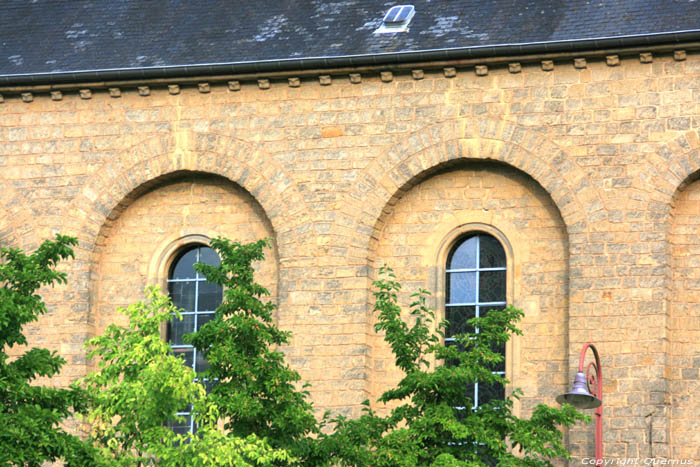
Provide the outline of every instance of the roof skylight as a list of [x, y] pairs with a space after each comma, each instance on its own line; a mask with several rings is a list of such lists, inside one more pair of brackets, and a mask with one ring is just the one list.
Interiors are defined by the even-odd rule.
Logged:
[[408, 26], [415, 13], [415, 9], [413, 5], [399, 5], [391, 7], [384, 17], [381, 26], [374, 33], [387, 33], [404, 32], [408, 30]]

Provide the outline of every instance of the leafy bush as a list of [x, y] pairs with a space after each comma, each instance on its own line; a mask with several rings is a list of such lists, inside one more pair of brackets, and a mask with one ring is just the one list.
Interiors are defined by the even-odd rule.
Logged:
[[[148, 288], [148, 302], [135, 304], [119, 311], [129, 316], [129, 327], [110, 325], [102, 336], [89, 340], [90, 358], [97, 357], [100, 370], [87, 376], [83, 382], [91, 399], [88, 420], [92, 427], [90, 441], [100, 448], [103, 465], [121, 466], [159, 465], [163, 466], [266, 465], [294, 460], [285, 451], [271, 448], [268, 443], [252, 434], [244, 438], [225, 433], [216, 426], [221, 415], [217, 407], [207, 398], [204, 386], [197, 381], [194, 371], [184, 365], [182, 359], [172, 354], [170, 346], [162, 337], [160, 331], [163, 322], [182, 317], [169, 299], [156, 288]], [[167, 426], [168, 422], [183, 421], [176, 413], [190, 405], [198, 427], [197, 433], [176, 434]]]
[[37, 292], [40, 287], [66, 282], [66, 274], [55, 270], [58, 262], [73, 256], [72, 246], [77, 243], [76, 239], [59, 235], [52, 241], [45, 241], [34, 253], [27, 255], [18, 249], [1, 248], [0, 253], [0, 347], [0, 452], [0, 464], [39, 465], [46, 461], [66, 460], [70, 465], [90, 464], [94, 451], [77, 437], [66, 432], [60, 425], [75, 412], [82, 412], [86, 409], [84, 392], [77, 389], [60, 389], [32, 384], [39, 376], [49, 378], [58, 374], [65, 360], [53, 352], [43, 348], [31, 348], [15, 359], [8, 357], [8, 348], [28, 344], [22, 328], [46, 312], [46, 307]]
[[[534, 410], [531, 419], [520, 419], [512, 414], [513, 402], [521, 393], [517, 390], [502, 400], [493, 400], [472, 410], [473, 403], [465, 389], [476, 382], [500, 385], [508, 383], [504, 377], [490, 370], [505, 357], [492, 349], [504, 346], [511, 334], [521, 334], [514, 324], [523, 316], [522, 311], [510, 306], [501, 311], [488, 312], [484, 317], [470, 319], [469, 326], [480, 331], [455, 336], [457, 345], [445, 346], [442, 342], [442, 330], [446, 328], [446, 322], [438, 323], [434, 332], [434, 313], [426, 304], [426, 290], [414, 294], [415, 301], [411, 304], [412, 326], [402, 319], [396, 296], [401, 287], [390, 270], [383, 269], [381, 273], [389, 276], [375, 282], [375, 310], [379, 313], [375, 331], [383, 331], [395, 357], [396, 365], [405, 372], [405, 376], [396, 387], [385, 392], [379, 400], [385, 403], [397, 403], [388, 416], [380, 416], [367, 405], [364, 415], [354, 420], [337, 417], [335, 432], [323, 440], [326, 452], [333, 461], [342, 465], [415, 466], [495, 465], [504, 466], [549, 466], [553, 457], [569, 457], [558, 428], [586, 418], [569, 405], [556, 409], [540, 404]], [[431, 368], [431, 362], [439, 363]]]
[[[505, 386], [506, 378], [490, 370], [505, 358], [499, 351], [512, 334], [519, 334], [516, 324], [523, 313], [512, 306], [468, 321], [475, 332], [455, 336], [457, 345], [445, 346], [441, 335], [447, 322], [435, 323], [434, 313], [426, 304], [426, 290], [414, 294], [410, 323], [403, 320], [397, 297], [400, 287], [391, 273], [374, 283], [378, 321], [374, 330], [383, 332], [404, 378], [378, 400], [394, 407], [387, 415], [379, 415], [366, 404], [365, 412], [359, 419], [335, 418], [334, 432], [324, 432], [328, 415], [318, 422], [298, 373], [289, 367], [279, 347], [289, 342], [290, 333], [279, 330], [273, 322], [274, 304], [262, 301], [270, 293], [254, 281], [253, 262], [262, 260], [267, 241], [244, 244], [216, 238], [211, 243], [222, 259], [219, 266], [197, 264], [194, 268], [224, 288], [224, 298], [213, 319], [185, 339], [205, 354], [210, 367], [198, 376], [175, 355], [160, 334], [164, 321], [181, 318], [169, 298], [152, 288], [147, 290], [148, 301], [120, 310], [130, 318], [128, 327], [110, 325], [103, 336], [89, 340], [90, 358], [96, 358], [100, 369], [69, 389], [55, 389], [29, 384], [39, 376], [54, 376], [65, 361], [47, 349], [32, 349], [12, 361], [4, 349], [28, 343], [21, 329], [47, 310], [36, 292], [43, 285], [65, 282], [65, 274], [55, 271], [58, 261], [72, 256], [73, 238], [58, 236], [28, 256], [15, 249], [3, 249], [0, 270], [0, 400], [0, 464], [40, 465], [44, 461], [64, 460], [68, 465], [123, 466], [159, 465], [164, 466], [294, 465], [451, 466], [475, 465], [544, 466], [556, 457], [568, 457], [559, 428], [586, 418], [569, 406], [558, 409], [539, 404], [527, 420], [512, 415], [513, 402], [521, 393], [517, 389], [503, 400], [492, 400], [474, 409], [466, 389], [475, 382]], [[85, 413], [88, 402], [91, 434], [87, 443], [64, 431], [59, 424], [74, 413]], [[166, 424], [178, 420], [177, 412], [190, 406], [198, 428], [197, 433], [175, 434]], [[202, 380], [215, 382], [207, 394]]]
[[272, 447], [286, 450], [301, 463], [307, 465], [322, 462], [316, 456], [316, 441], [314, 436], [320, 432], [307, 391], [297, 389], [300, 379], [299, 373], [290, 368], [278, 346], [289, 343], [290, 333], [279, 330], [273, 321], [274, 303], [261, 301], [270, 292], [254, 281], [253, 262], [264, 259], [263, 249], [270, 245], [267, 239], [246, 245], [218, 238], [211, 241], [211, 247], [217, 251], [221, 259], [220, 266], [196, 264], [195, 269], [204, 275], [208, 281], [221, 285], [224, 290], [223, 301], [217, 309], [215, 318], [187, 337], [187, 341], [203, 352], [210, 366], [200, 377], [216, 382], [208, 397], [219, 410], [226, 429], [232, 435], [244, 438], [253, 435], [268, 441]]

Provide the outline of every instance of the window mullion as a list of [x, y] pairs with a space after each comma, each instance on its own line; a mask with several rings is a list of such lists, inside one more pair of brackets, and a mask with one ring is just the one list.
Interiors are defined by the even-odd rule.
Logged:
[[[476, 240], [476, 259], [475, 296], [475, 316], [480, 318], [480, 305], [479, 307], [480, 299], [479, 293], [480, 287], [480, 249], [481, 237], [477, 235]], [[475, 389], [475, 399], [478, 400], [478, 397], [476, 396], [478, 389], [478, 385]], [[479, 333], [479, 328], [475, 326], [475, 333]]]
[[[200, 318], [207, 314], [205, 309], [204, 313], [200, 301], [200, 293], [207, 293], [208, 288], [203, 292], [199, 291], [201, 287], [205, 287], [207, 280], [202, 274], [196, 272], [190, 277], [181, 277], [175, 278], [170, 276], [174, 275], [173, 271], [180, 270], [180, 276], [190, 276], [188, 269], [191, 269], [195, 263], [203, 262], [203, 257], [206, 261], [205, 252], [209, 253], [210, 248], [203, 245], [197, 245], [184, 251], [171, 267], [167, 283], [181, 283], [188, 290], [193, 292], [194, 296], [192, 302], [192, 310], [182, 314], [192, 317], [192, 332], [198, 332], [200, 325]], [[198, 360], [198, 351], [194, 346], [186, 344], [181, 344], [175, 345], [171, 344], [172, 349], [186, 349], [186, 353], [192, 356], [191, 368], [196, 372], [199, 369], [197, 364]], [[188, 419], [187, 426], [190, 432], [196, 431], [196, 425], [192, 417], [192, 411], [189, 407], [188, 409], [178, 411], [178, 415], [186, 416]], [[194, 285], [193, 290], [187, 286]], [[206, 264], [215, 264], [208, 261]], [[191, 254], [192, 250], [194, 250], [194, 254]], [[216, 256], [215, 252], [212, 256]]]
[[[195, 289], [194, 312], [194, 332], [198, 332], [198, 321], [199, 313], [198, 309], [199, 309], [198, 305], [199, 297], [199, 282], [195, 282]], [[197, 349], [193, 347], [193, 368], [196, 372], [196, 367]]]
[[450, 307], [473, 306], [496, 306], [505, 305], [508, 303], [504, 301], [502, 302], [481, 302], [483, 303], [470, 302], [446, 303], [446, 307]]
[[508, 268], [504, 267], [485, 267], [483, 268], [477, 267], [473, 268], [459, 268], [447, 269], [446, 272], [451, 273], [469, 272], [482, 271], [504, 271]]
[[[450, 293], [446, 293], [445, 304], [446, 316], [448, 309], [455, 307], [473, 307], [473, 313], [468, 313], [472, 316], [482, 318], [481, 308], [486, 308], [506, 305], [506, 301], [497, 301], [481, 302], [480, 290], [481, 286], [481, 274], [496, 271], [507, 271], [507, 265], [504, 260], [504, 252], [502, 248], [494, 238], [486, 234], [475, 233], [463, 239], [463, 241], [456, 245], [448, 257], [448, 262], [446, 270], [446, 283], [449, 287], [450, 291], [456, 287], [460, 296], [467, 292], [474, 295], [473, 303], [450, 303]], [[472, 385], [473, 403], [472, 410], [477, 409], [483, 402], [480, 397], [480, 383], [476, 382]], [[484, 243], [484, 249], [483, 253], [487, 255], [487, 266], [481, 267], [482, 243]], [[502, 275], [494, 272], [488, 275], [487, 279], [492, 281]], [[446, 335], [443, 341], [447, 344], [455, 341], [454, 336]], [[484, 388], [486, 398], [492, 395], [488, 383]], [[460, 260], [456, 262], [451, 261], [459, 251]], [[462, 259], [470, 257], [476, 260], [476, 264]], [[492, 374], [506, 375], [504, 371], [492, 371]], [[493, 284], [489, 281], [488, 286], [499, 287], [506, 284]], [[495, 260], [491, 261], [488, 255], [494, 254]], [[480, 329], [475, 327], [474, 332], [479, 333]], [[468, 278], [473, 273], [473, 282]], [[461, 287], [468, 286], [465, 290], [458, 289]], [[470, 281], [474, 288], [468, 287]], [[504, 264], [504, 266], [495, 266], [499, 264]], [[452, 264], [457, 267], [451, 268]], [[471, 249], [476, 247], [476, 251]], [[500, 247], [500, 251], [496, 249]]]

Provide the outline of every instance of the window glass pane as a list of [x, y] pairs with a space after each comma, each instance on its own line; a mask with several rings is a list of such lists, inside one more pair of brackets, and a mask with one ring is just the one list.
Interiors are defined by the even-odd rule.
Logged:
[[478, 244], [477, 236], [470, 237], [464, 241], [453, 251], [448, 260], [447, 269], [477, 268], [476, 267], [477, 244]]
[[482, 405], [494, 399], [499, 400], [503, 400], [505, 397], [505, 391], [503, 386], [499, 384], [488, 384], [483, 382], [478, 384], [478, 404]]
[[[444, 361], [444, 363], [447, 367], [458, 366], [460, 362], [459, 361], [458, 359], [449, 359]], [[460, 344], [453, 340], [446, 340], [444, 344], [448, 347], [455, 346], [457, 346], [460, 351], [462, 346]]]
[[462, 408], [461, 407], [463, 406], [455, 406], [455, 417], [459, 422], [463, 422], [471, 413], [471, 412], [473, 405], [467, 405], [466, 407]]
[[193, 407], [191, 403], [185, 406], [184, 409], [177, 411], [180, 413], [191, 413]]
[[499, 241], [493, 237], [488, 235], [480, 235], [480, 256], [479, 263], [481, 268], [506, 267], [506, 263], [505, 252]]
[[195, 273], [192, 265], [197, 261], [197, 247], [188, 251], [176, 260], [175, 264], [171, 272], [170, 279], [191, 279], [195, 278]]
[[179, 357], [183, 359], [184, 365], [193, 368], [194, 350], [191, 346], [188, 348], [177, 348], [173, 349], [174, 355]]
[[169, 329], [168, 331], [169, 339], [172, 345], [180, 345], [184, 344], [182, 337], [186, 334], [194, 332], [194, 314], [182, 315], [182, 321], [175, 318], [169, 323]]
[[[505, 358], [502, 362], [489, 365], [489, 367], [492, 372], [505, 372]], [[505, 344], [492, 344], [491, 349], [494, 353], [498, 353], [505, 356]]]
[[213, 311], [221, 304], [222, 298], [222, 287], [217, 284], [209, 282], [199, 282], [199, 292], [198, 311]]
[[474, 328], [467, 324], [468, 320], [475, 317], [475, 306], [455, 306], [457, 307], [448, 306], [446, 309], [446, 318], [449, 322], [449, 326], [447, 328], [445, 334], [447, 337], [451, 337], [455, 335], [470, 332], [474, 332]]
[[198, 314], [197, 328], [198, 330], [202, 328], [202, 326], [210, 321], [215, 318], [215, 313], [204, 313], [202, 314]]
[[475, 389], [475, 385], [473, 384], [467, 384], [465, 392], [465, 398], [463, 406], [467, 408], [467, 410], [470, 410], [474, 405]]
[[217, 253], [212, 248], [208, 247], [202, 247], [198, 249], [200, 250], [200, 255], [199, 262], [209, 265], [218, 266], [220, 263], [220, 259]]
[[182, 416], [183, 421], [172, 421], [165, 424], [176, 434], [185, 434], [190, 431], [191, 423], [191, 415]]
[[503, 305], [484, 305], [480, 307], [479, 312], [479, 316], [483, 317], [487, 315], [490, 311], [501, 311], [506, 307]]
[[200, 351], [196, 351], [195, 371], [199, 373], [204, 371], [209, 368], [209, 365], [205, 358], [204, 353], [205, 352]]
[[447, 276], [447, 291], [448, 303], [474, 303], [476, 300], [476, 272], [464, 272], [460, 273], [449, 273]]
[[501, 302], [506, 300], [506, 270], [500, 271], [484, 271], [480, 272], [479, 283], [479, 302]]
[[203, 383], [206, 393], [209, 394], [212, 390], [214, 386], [218, 383], [218, 380], [210, 381], [212, 380], [205, 380], [201, 383]]
[[184, 282], [170, 282], [168, 285], [170, 295], [175, 306], [183, 309], [187, 312], [191, 312], [195, 310], [195, 296], [196, 286], [194, 281], [188, 281]]

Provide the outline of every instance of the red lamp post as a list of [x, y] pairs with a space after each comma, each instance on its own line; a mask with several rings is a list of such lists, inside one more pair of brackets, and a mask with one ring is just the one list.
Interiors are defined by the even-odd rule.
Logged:
[[[599, 355], [595, 346], [590, 343], [585, 343], [581, 351], [578, 372], [576, 373], [572, 390], [568, 393], [557, 396], [556, 401], [560, 403], [568, 403], [579, 409], [583, 409], [596, 408], [595, 415], [595, 447], [596, 465], [602, 465], [602, 373]], [[583, 368], [586, 352], [590, 347], [596, 360], [587, 365], [585, 375]]]

